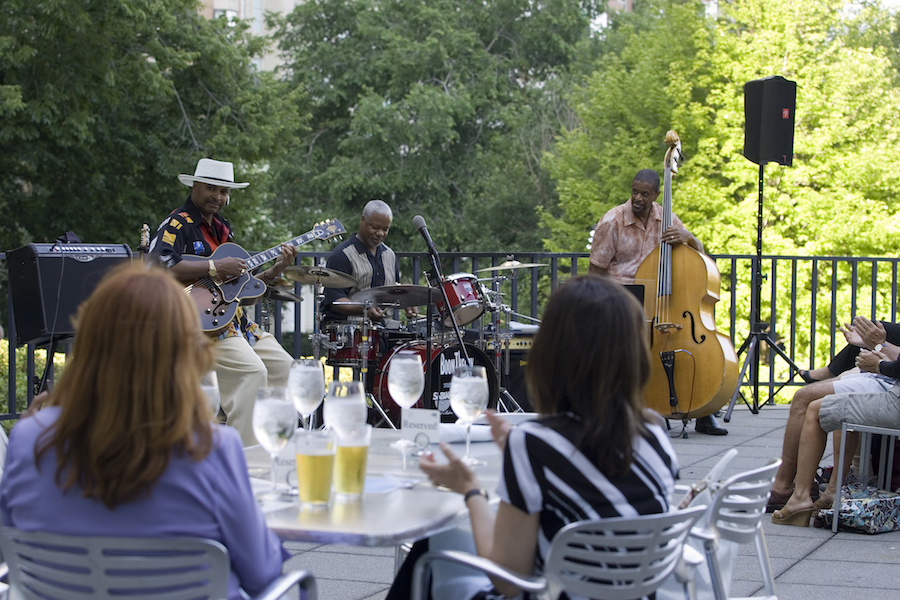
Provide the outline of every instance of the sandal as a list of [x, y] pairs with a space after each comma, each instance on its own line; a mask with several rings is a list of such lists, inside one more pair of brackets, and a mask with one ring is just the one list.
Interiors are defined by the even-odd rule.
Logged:
[[819, 381], [811, 377], [808, 370], [799, 370], [798, 373], [805, 383], [809, 384], [814, 382]]
[[808, 527], [813, 514], [817, 512], [817, 508], [801, 509], [791, 513], [785, 513], [783, 509], [775, 511], [772, 516], [772, 523], [779, 525], [789, 525], [801, 527]]

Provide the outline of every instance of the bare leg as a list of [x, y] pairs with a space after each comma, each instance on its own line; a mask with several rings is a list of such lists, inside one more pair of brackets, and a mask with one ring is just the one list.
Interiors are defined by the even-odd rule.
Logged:
[[[791, 492], [798, 467], [798, 449], [800, 444], [801, 432], [804, 426], [808, 406], [813, 401], [834, 393], [833, 380], [811, 383], [796, 392], [791, 401], [790, 414], [785, 429], [782, 456], [782, 463], [777, 472], [772, 490], [773, 494], [783, 495]], [[818, 420], [815, 424], [818, 428]]]
[[[838, 461], [840, 457], [840, 447], [841, 431], [836, 429], [833, 433], [833, 443], [835, 468], [825, 490], [822, 493], [819, 504], [823, 506], [832, 506], [836, 491]], [[845, 451], [844, 463], [841, 465], [842, 473], [842, 482], [846, 483], [846, 480], [854, 457], [858, 448], [860, 438], [858, 432], [849, 432], [847, 447]]]
[[793, 493], [783, 510], [786, 515], [801, 510], [813, 508], [814, 504], [810, 496], [810, 489], [815, 477], [815, 471], [824, 453], [827, 437], [826, 433], [821, 427], [818, 419], [821, 400], [815, 400], [809, 404], [802, 429], [800, 446], [797, 458], [796, 474]]

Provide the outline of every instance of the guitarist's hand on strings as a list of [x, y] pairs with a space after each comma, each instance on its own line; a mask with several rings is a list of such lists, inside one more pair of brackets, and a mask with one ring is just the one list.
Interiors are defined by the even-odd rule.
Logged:
[[238, 257], [224, 257], [214, 261], [218, 277], [224, 281], [239, 277], [246, 273], [247, 265], [246, 260]]

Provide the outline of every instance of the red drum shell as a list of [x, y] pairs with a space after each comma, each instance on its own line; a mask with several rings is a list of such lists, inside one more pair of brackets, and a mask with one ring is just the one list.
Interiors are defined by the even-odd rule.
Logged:
[[[485, 309], [482, 286], [473, 274], [463, 273], [457, 273], [443, 279], [442, 284], [458, 325], [463, 326], [474, 321], [482, 315]], [[442, 299], [435, 303], [447, 327], [452, 327], [453, 323]]]
[[[326, 324], [325, 328], [329, 335], [329, 340], [333, 343], [338, 342], [343, 346], [335, 350], [329, 349], [326, 363], [331, 366], [348, 367], [361, 367], [362, 361], [362, 355], [360, 351], [360, 346], [362, 342], [362, 324], [361, 320], [335, 321]], [[369, 346], [367, 357], [368, 362], [374, 365], [377, 359], [377, 352], [380, 345], [380, 336], [378, 328], [372, 326], [368, 327]]]
[[[454, 422], [458, 419], [450, 407], [449, 398], [449, 389], [453, 371], [456, 366], [465, 364], [459, 344], [431, 345], [431, 361], [432, 397], [428, 399], [420, 399], [414, 407], [441, 410], [441, 422]], [[401, 409], [390, 396], [387, 384], [391, 358], [400, 351], [417, 352], [423, 360], [423, 368], [427, 373], [426, 342], [421, 339], [393, 347], [383, 358], [379, 366], [374, 383], [374, 389], [378, 400], [396, 426], [400, 423]], [[485, 366], [489, 389], [488, 408], [495, 408], [499, 397], [499, 387], [493, 364], [489, 356], [473, 345], [465, 344], [466, 351], [473, 365]]]

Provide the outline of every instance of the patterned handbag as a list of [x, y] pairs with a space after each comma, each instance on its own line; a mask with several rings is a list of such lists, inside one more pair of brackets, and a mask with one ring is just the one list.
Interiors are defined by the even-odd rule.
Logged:
[[[838, 523], [839, 529], [843, 529], [862, 533], [873, 534], [894, 531], [900, 529], [900, 494], [878, 489], [873, 486], [854, 483], [842, 487], [842, 498]], [[815, 526], [831, 529], [833, 521], [833, 509], [820, 510], [815, 521]]]

